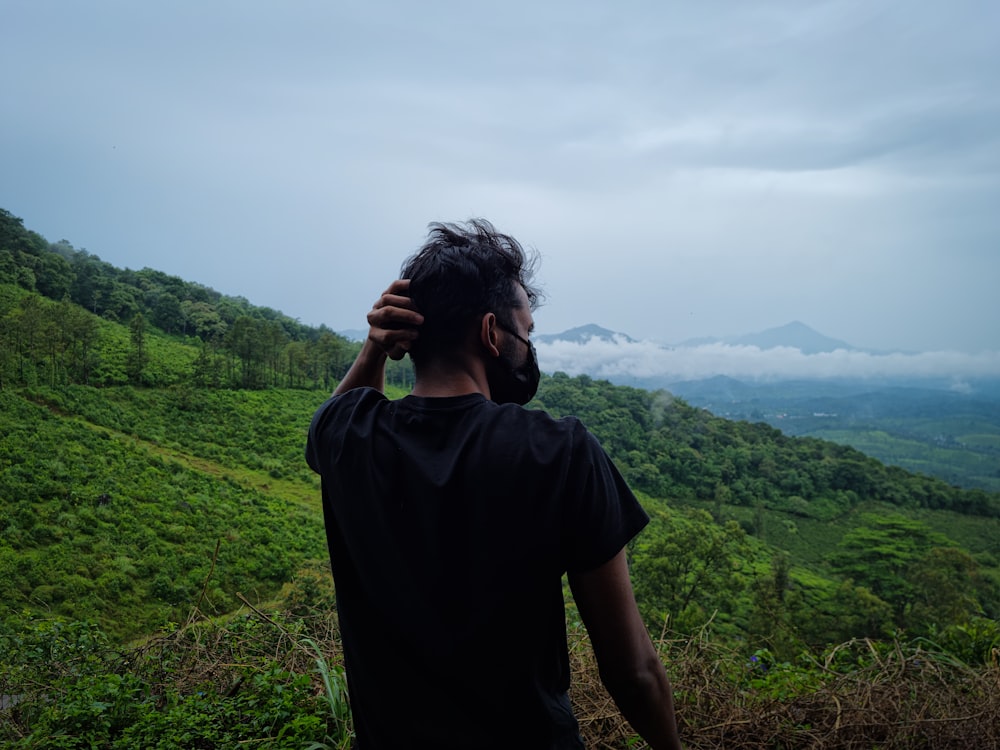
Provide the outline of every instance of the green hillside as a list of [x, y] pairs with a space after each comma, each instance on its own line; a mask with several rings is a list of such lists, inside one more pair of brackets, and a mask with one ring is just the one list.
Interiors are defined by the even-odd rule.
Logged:
[[[226, 404], [230, 437], [215, 450], [194, 433], [190, 442], [176, 440], [186, 434], [183, 420], [166, 426], [155, 417], [142, 422], [141, 402], [167, 395], [149, 391], [139, 400], [129, 388], [114, 391], [77, 387], [68, 391], [0, 392], [0, 492], [3, 541], [0, 545], [0, 594], [5, 619], [30, 614], [97, 621], [108, 634], [131, 638], [183, 619], [204, 588], [206, 610], [225, 613], [237, 607], [239, 592], [257, 601], [272, 596], [307, 559], [320, 559], [325, 551], [313, 485], [304, 476], [282, 478], [278, 466], [296, 465], [270, 444], [238, 455], [236, 431], [244, 438], [267, 431], [242, 428], [269, 416], [265, 398], [227, 399], [243, 403]], [[93, 421], [85, 408], [99, 404], [105, 424]], [[304, 428], [289, 427], [281, 438], [288, 443]], [[177, 412], [191, 424], [194, 411]]]
[[788, 435], [814, 437], [851, 446], [887, 464], [936, 477], [954, 485], [1000, 492], [1000, 393], [995, 379], [973, 379], [957, 392], [950, 381], [919, 380], [877, 383], [865, 380], [783, 381], [748, 383], [722, 377], [676, 384], [668, 388], [695, 405], [727, 418], [767, 422]]

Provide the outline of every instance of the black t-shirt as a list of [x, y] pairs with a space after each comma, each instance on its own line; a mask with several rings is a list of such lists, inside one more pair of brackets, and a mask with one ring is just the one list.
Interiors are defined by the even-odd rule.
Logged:
[[330, 399], [314, 414], [306, 450], [308, 464], [321, 475], [324, 514], [335, 582], [349, 688], [359, 748], [582, 748], [568, 698], [569, 674], [561, 577], [565, 571], [586, 571], [609, 561], [649, 521], [647, 516], [595, 438], [574, 418], [554, 419], [545, 413], [491, 402], [479, 394], [445, 398], [406, 397], [392, 402], [375, 390], [362, 387]]

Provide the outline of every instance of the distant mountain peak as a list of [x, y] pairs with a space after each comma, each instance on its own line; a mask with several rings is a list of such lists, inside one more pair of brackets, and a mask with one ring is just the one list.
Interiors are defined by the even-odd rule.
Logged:
[[623, 333], [612, 331], [592, 323], [576, 327], [560, 333], [554, 334], [536, 335], [536, 340], [541, 343], [552, 343], [556, 341], [564, 341], [583, 344], [595, 339], [614, 343], [616, 342], [635, 343], [636, 340]]
[[337, 334], [346, 339], [353, 342], [364, 342], [368, 335], [368, 331], [361, 329], [345, 329], [336, 332]]
[[679, 346], [696, 346], [714, 343], [718, 343], [736, 346], [754, 346], [763, 350], [782, 347], [797, 349], [804, 354], [828, 353], [838, 350], [854, 350], [855, 348], [846, 342], [823, 335], [800, 321], [794, 321], [787, 324], [755, 333], [726, 337], [689, 339]]
[[785, 325], [768, 329], [759, 333], [741, 336], [727, 343], [739, 345], [748, 345], [757, 346], [762, 349], [781, 347], [795, 348], [806, 354], [814, 354], [835, 351], [839, 349], [847, 350], [854, 349], [851, 345], [843, 341], [826, 336], [818, 332], [798, 320]]

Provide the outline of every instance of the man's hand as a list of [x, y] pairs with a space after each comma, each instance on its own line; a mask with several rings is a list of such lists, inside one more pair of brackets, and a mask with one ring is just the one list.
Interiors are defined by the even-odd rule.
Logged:
[[418, 328], [423, 322], [423, 317], [415, 308], [411, 299], [407, 294], [410, 284], [409, 280], [395, 280], [375, 303], [367, 317], [370, 327], [368, 337], [362, 345], [361, 350], [348, 372], [334, 391], [335, 396], [358, 387], [372, 387], [384, 392], [386, 357], [397, 361], [407, 353], [419, 334]]
[[423, 321], [423, 316], [416, 310], [410, 297], [406, 295], [410, 284], [410, 280], [395, 280], [376, 302], [367, 317], [370, 327], [368, 338], [392, 360], [399, 360], [409, 351], [412, 344], [419, 334], [418, 327]]

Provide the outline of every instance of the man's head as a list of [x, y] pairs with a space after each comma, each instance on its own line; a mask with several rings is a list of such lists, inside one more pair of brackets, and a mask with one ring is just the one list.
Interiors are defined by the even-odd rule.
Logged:
[[[485, 316], [493, 315], [504, 339], [499, 361], [490, 365], [511, 371], [523, 366], [526, 360], [537, 369], [533, 351], [527, 342], [517, 343], [530, 332], [531, 312], [541, 300], [540, 291], [531, 284], [537, 255], [528, 256], [514, 238], [496, 231], [488, 221], [478, 219], [462, 224], [432, 224], [427, 242], [402, 265], [401, 278], [410, 280], [409, 294], [424, 320], [410, 354], [418, 373], [425, 362], [451, 359], [466, 351], [479, 333]], [[498, 376], [492, 379], [495, 391], [507, 378]], [[512, 352], [515, 345], [526, 351]]]
[[432, 224], [427, 242], [403, 264], [400, 277], [410, 280], [409, 293], [416, 307], [424, 317], [419, 339], [411, 353], [416, 363], [426, 357], [445, 356], [464, 345], [471, 327], [477, 326], [483, 315], [492, 311], [502, 325], [516, 330], [513, 313], [527, 302], [531, 310], [536, 309], [541, 297], [540, 292], [531, 284], [536, 257], [529, 257], [514, 238], [496, 231], [487, 220], [476, 219], [463, 224]]

